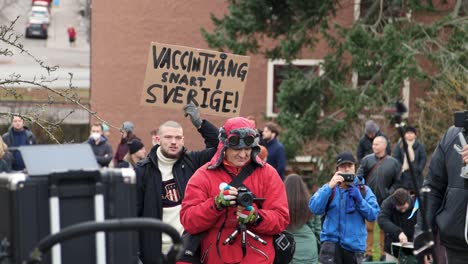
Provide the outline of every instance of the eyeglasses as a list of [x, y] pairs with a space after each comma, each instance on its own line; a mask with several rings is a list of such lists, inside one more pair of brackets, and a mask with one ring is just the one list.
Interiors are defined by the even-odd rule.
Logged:
[[254, 142], [255, 141], [255, 137], [251, 135], [246, 135], [248, 136], [241, 137], [238, 135], [230, 135], [227, 140], [230, 147], [235, 147], [241, 144], [241, 139], [247, 147], [251, 146]]

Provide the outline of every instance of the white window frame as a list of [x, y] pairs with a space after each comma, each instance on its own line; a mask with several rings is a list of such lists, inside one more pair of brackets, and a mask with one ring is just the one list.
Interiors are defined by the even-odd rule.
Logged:
[[[354, 3], [354, 11], [353, 15], [354, 21], [357, 21], [361, 16], [361, 6], [362, 0], [355, 0]], [[409, 9], [408, 10], [405, 17], [401, 17], [401, 19], [407, 19], [409, 22], [412, 18], [412, 11], [413, 10]]]
[[[403, 81], [403, 87], [401, 88], [401, 92], [403, 100], [403, 102], [402, 102], [407, 108], [407, 112], [403, 114], [403, 118], [408, 118], [410, 111], [410, 82], [409, 78], [405, 78]], [[352, 84], [354, 88], [357, 88], [359, 76], [358, 72], [354, 71], [352, 75]]]
[[[278, 116], [278, 114], [273, 112], [274, 84], [274, 69], [275, 65], [287, 65], [286, 60], [269, 60], [267, 68], [267, 106], [266, 111], [267, 117], [271, 117], [274, 118]], [[324, 74], [323, 66], [321, 64], [325, 61], [318, 59], [298, 59], [291, 62], [292, 65], [305, 66], [319, 66], [319, 76]]]

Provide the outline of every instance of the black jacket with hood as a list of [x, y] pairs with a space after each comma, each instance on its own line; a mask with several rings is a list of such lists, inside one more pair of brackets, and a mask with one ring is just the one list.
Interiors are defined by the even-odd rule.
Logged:
[[[138, 163], [135, 169], [137, 181], [137, 213], [139, 217], [148, 217], [162, 220], [162, 179], [160, 170], [158, 168], [158, 160], [156, 152], [159, 145], [155, 145], [150, 151], [148, 157]], [[205, 141], [206, 149], [199, 151], [188, 151], [184, 147], [182, 154], [173, 166], [172, 170], [177, 187], [182, 199], [183, 199], [187, 182], [197, 169], [210, 160], [216, 152], [218, 144], [218, 129], [204, 119], [199, 131]], [[157, 264], [162, 263], [161, 244], [161, 232], [144, 230], [146, 231], [140, 232], [139, 243], [140, 241], [140, 258], [144, 264]]]
[[[430, 191], [427, 196], [427, 204], [426, 215], [431, 227], [437, 229], [440, 236], [441, 244], [449, 250], [456, 251], [468, 252], [467, 231], [466, 227], [468, 196], [468, 180], [460, 177], [461, 170], [464, 165], [461, 155], [454, 149], [454, 144], [461, 145], [458, 134], [463, 129], [451, 126], [448, 130], [439, 143], [432, 156], [427, 175], [423, 185], [429, 187]], [[422, 225], [422, 218], [418, 217], [418, 226]], [[426, 201], [422, 201], [422, 205]]]

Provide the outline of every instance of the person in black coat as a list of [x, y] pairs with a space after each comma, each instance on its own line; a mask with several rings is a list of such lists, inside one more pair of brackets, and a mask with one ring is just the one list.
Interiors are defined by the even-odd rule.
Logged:
[[[13, 115], [11, 119], [11, 125], [7, 132], [2, 136], [4, 143], [10, 148], [14, 148], [27, 145], [36, 145], [36, 140], [32, 132], [29, 128], [24, 125], [24, 121], [23, 117], [19, 116]], [[16, 149], [11, 151], [12, 156], [11, 163], [11, 169], [15, 171], [21, 171], [25, 169], [25, 165], [20, 152]]]
[[387, 141], [386, 153], [389, 155], [391, 154], [391, 146], [390, 142], [388, 138], [385, 134], [380, 131], [380, 127], [372, 120], [367, 120], [369, 121], [366, 121], [364, 134], [361, 138], [358, 145], [357, 151], [357, 155], [358, 163], [360, 163], [363, 158], [367, 155], [372, 153], [372, 146], [374, 138], [378, 137], [379, 136], [383, 136]]
[[403, 143], [400, 141], [396, 146], [393, 153], [393, 157], [399, 161], [402, 166], [402, 173], [400, 182], [401, 186], [414, 193], [415, 188], [419, 190], [422, 185], [423, 181], [423, 172], [426, 162], [426, 152], [425, 147], [417, 138], [416, 133], [416, 129], [411, 126], [406, 126], [404, 137], [408, 145], [408, 149], [413, 170], [417, 182], [417, 186], [414, 186], [412, 180], [406, 155], [403, 147]]
[[[427, 200], [422, 196], [421, 204], [427, 203], [427, 207], [425, 211], [426, 218], [432, 230], [437, 230], [440, 237], [440, 243], [446, 248], [447, 263], [454, 264], [463, 264], [468, 263], [468, 246], [466, 229], [468, 196], [467, 179], [460, 176], [463, 169], [468, 163], [468, 145], [463, 146], [463, 152], [459, 153], [454, 147], [454, 145], [462, 146], [458, 133], [463, 133], [463, 128], [451, 126], [447, 131], [438, 144], [431, 158], [427, 175], [422, 187], [427, 187], [431, 190], [427, 195]], [[415, 249], [424, 244], [417, 235], [415, 238]], [[418, 217], [418, 227], [422, 227], [422, 217]]]
[[[180, 222], [179, 214], [187, 183], [190, 178], [196, 170], [210, 160], [216, 152], [218, 144], [218, 129], [206, 120], [201, 121], [197, 107], [188, 104], [184, 109], [185, 115], [189, 115], [194, 125], [205, 140], [206, 149], [199, 151], [188, 151], [184, 146], [183, 130], [180, 124], [174, 121], [167, 121], [160, 126], [156, 137], [157, 144], [152, 147], [148, 156], [137, 164], [135, 168], [137, 181], [137, 216], [142, 217], [147, 217], [159, 219], [172, 226], [182, 234], [183, 228]], [[164, 263], [164, 255], [168, 253], [172, 242], [168, 236], [158, 231], [141, 231], [139, 236], [140, 246], [140, 258], [143, 264], [149, 264]]]
[[90, 136], [86, 142], [90, 145], [95, 156], [97, 163], [102, 167], [108, 167], [109, 163], [111, 162], [113, 153], [112, 154], [112, 149], [111, 145], [107, 142], [108, 140], [103, 134], [102, 123], [97, 122], [91, 125]]
[[403, 244], [413, 241], [414, 231], [417, 220], [416, 213], [411, 217], [414, 206], [414, 200], [404, 188], [398, 188], [393, 194], [383, 201], [378, 218], [378, 224], [385, 233], [384, 249], [386, 253], [398, 257], [398, 252], [392, 252], [391, 247], [392, 242], [399, 242]]

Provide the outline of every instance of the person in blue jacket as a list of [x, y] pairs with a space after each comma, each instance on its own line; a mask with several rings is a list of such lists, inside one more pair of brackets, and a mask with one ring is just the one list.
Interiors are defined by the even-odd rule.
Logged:
[[287, 159], [285, 149], [283, 144], [278, 141], [277, 137], [279, 136], [280, 130], [278, 125], [272, 122], [268, 122], [265, 126], [262, 133], [263, 137], [264, 145], [267, 149], [268, 153], [267, 159], [267, 163], [274, 167], [283, 181], [285, 180], [285, 176], [286, 166]]
[[[367, 234], [365, 220], [370, 221], [376, 220], [380, 210], [375, 196], [369, 187], [359, 183], [359, 177], [354, 177], [356, 160], [350, 152], [343, 152], [337, 155], [336, 162], [336, 171], [330, 181], [322, 186], [311, 198], [309, 202], [309, 208], [314, 214], [319, 215], [325, 214], [322, 230], [320, 235], [321, 245], [319, 256], [319, 263], [326, 264], [340, 264], [344, 263], [348, 264], [361, 263], [364, 256]], [[345, 181], [343, 174], [353, 174], [352, 181]]]

